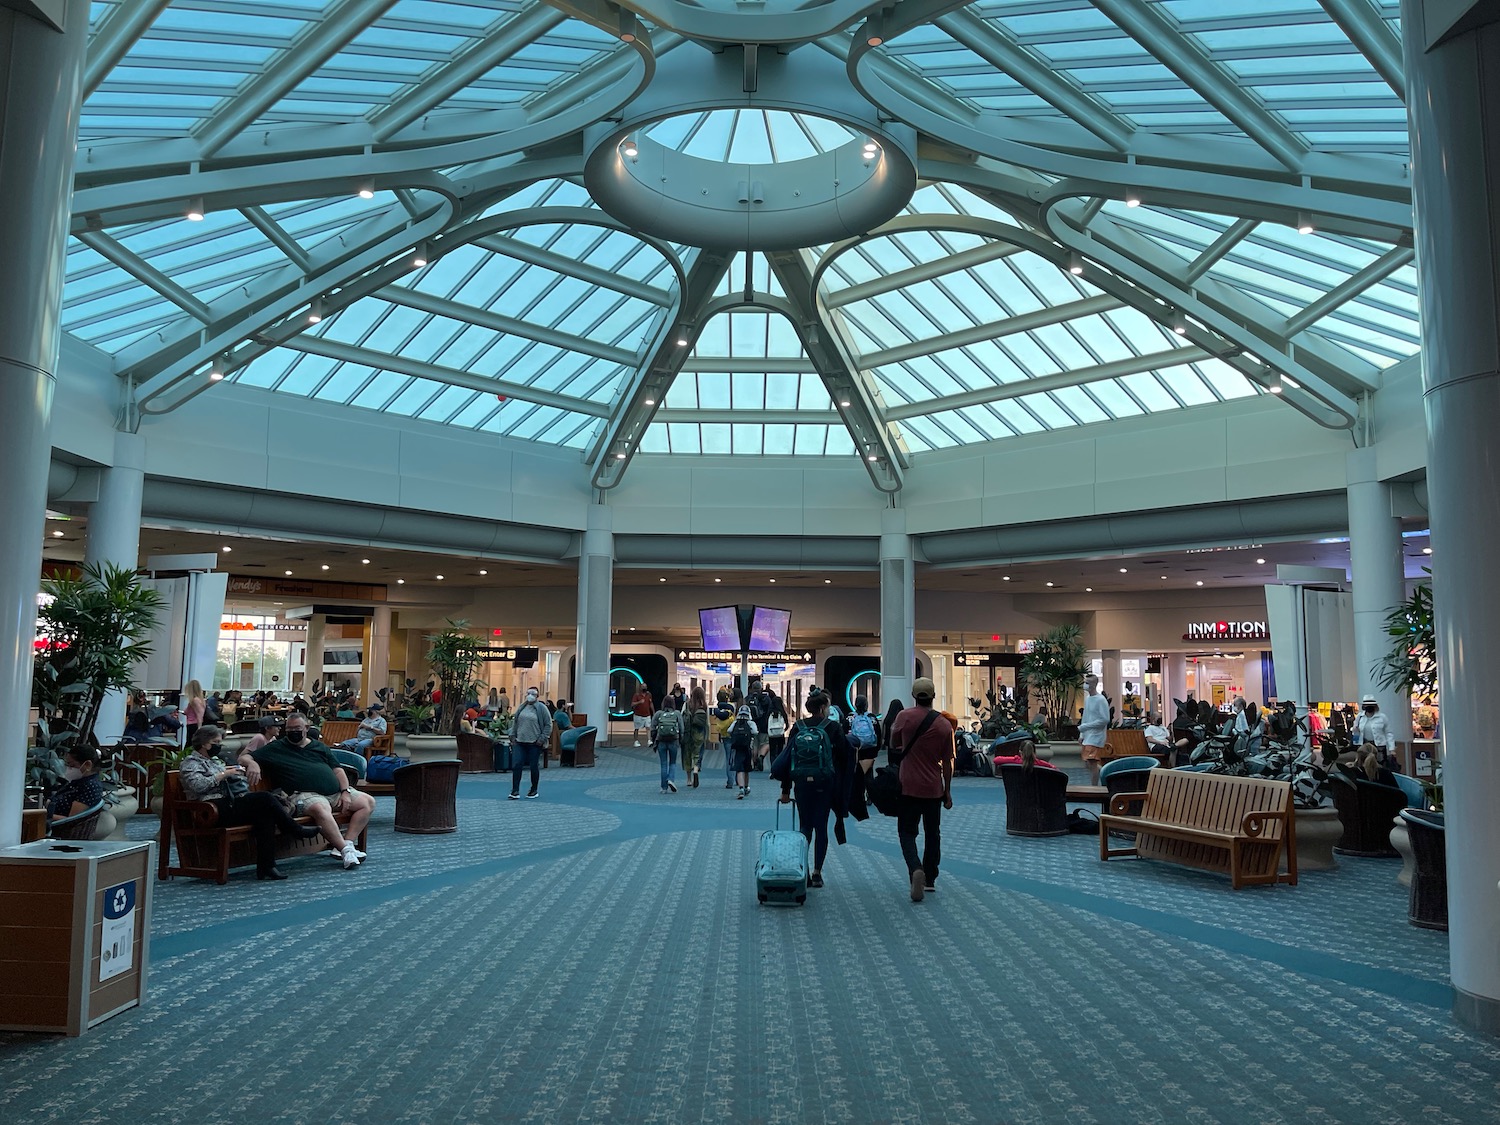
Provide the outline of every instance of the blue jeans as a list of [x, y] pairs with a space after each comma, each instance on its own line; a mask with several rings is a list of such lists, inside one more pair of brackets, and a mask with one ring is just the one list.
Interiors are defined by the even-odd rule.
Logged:
[[352, 738], [343, 741], [339, 744], [340, 748], [346, 750], [366, 756], [368, 750], [373, 743], [373, 738]]
[[661, 788], [666, 789], [669, 782], [674, 781], [679, 744], [676, 740], [658, 740], [657, 749], [661, 774]]
[[539, 787], [539, 778], [542, 743], [513, 745], [512, 755], [513, 793], [519, 793], [523, 769], [529, 767], [531, 783], [531, 791], [536, 792]]

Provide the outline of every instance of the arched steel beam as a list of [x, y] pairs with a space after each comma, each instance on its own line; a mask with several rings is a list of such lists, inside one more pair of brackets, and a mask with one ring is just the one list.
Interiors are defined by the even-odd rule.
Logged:
[[[350, 260], [347, 272], [335, 281], [319, 277], [320, 285], [304, 285], [280, 294], [276, 302], [257, 310], [253, 316], [230, 322], [139, 390], [137, 402], [144, 413], [167, 413], [214, 385], [198, 373], [204, 364], [227, 352], [232, 353], [235, 367], [240, 367], [310, 327], [304, 317], [291, 315], [302, 309], [313, 296], [324, 297], [326, 318], [410, 274], [411, 267], [404, 252], [393, 262], [390, 253], [373, 252]], [[429, 238], [435, 256], [507, 230], [565, 222], [590, 224], [628, 233], [619, 223], [595, 209], [568, 207], [540, 207], [527, 210], [479, 217], [443, 235]], [[669, 244], [643, 237], [673, 267], [680, 293], [684, 280], [682, 269]], [[160, 402], [149, 410], [146, 405], [160, 398]], [[332, 291], [324, 293], [323, 286], [333, 286]]]
[[[1180, 310], [1200, 323], [1190, 322], [1185, 341], [1230, 364], [1254, 381], [1264, 380], [1265, 372], [1241, 354], [1249, 350], [1298, 382], [1301, 387], [1281, 396], [1319, 424], [1333, 429], [1352, 426], [1358, 413], [1357, 403], [1297, 360], [1252, 336], [1240, 325], [1182, 291]], [[902, 216], [871, 232], [870, 237], [933, 230], [959, 231], [1020, 246], [1064, 269], [1068, 268], [1068, 248], [1034, 230], [977, 217], [956, 215], [937, 217]], [[1094, 268], [1087, 277], [1090, 284], [1161, 323], [1169, 325], [1173, 313], [1156, 290], [1169, 286], [1122, 261], [1122, 273]], [[814, 275], [815, 292], [821, 295], [822, 275], [838, 257], [858, 244], [853, 240], [831, 247], [820, 261]], [[966, 186], [983, 193], [989, 189], [977, 178]], [[933, 168], [934, 177], [963, 183], [963, 176], [937, 174]]]

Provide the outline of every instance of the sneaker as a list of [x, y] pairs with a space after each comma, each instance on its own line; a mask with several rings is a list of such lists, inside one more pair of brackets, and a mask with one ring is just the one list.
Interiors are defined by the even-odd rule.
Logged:
[[726, 781], [725, 789], [730, 789], [734, 788], [733, 782]]
[[346, 844], [342, 851], [342, 861], [344, 869], [348, 870], [359, 866], [360, 860], [355, 849], [352, 844]]
[[737, 800], [744, 800], [748, 793], [748, 789], [741, 788], [737, 796]]
[[536, 799], [539, 795], [539, 790], [533, 789], [526, 794], [527, 799]]
[[665, 787], [661, 787], [659, 791], [661, 795], [665, 795], [669, 792]]
[[809, 878], [809, 887], [816, 888], [820, 888], [824, 887], [824, 881], [821, 873], [814, 871]]
[[691, 787], [696, 788], [699, 786], [699, 775], [698, 771], [694, 770], [691, 776]]
[[925, 886], [925, 894], [932, 894], [936, 892], [937, 888], [934, 883], [928, 882]]
[[514, 791], [509, 794], [509, 800], [516, 800], [520, 799], [520, 795], [518, 791]]
[[912, 872], [910, 878], [910, 897], [912, 902], [918, 903], [923, 901], [926, 885], [925, 874], [918, 868]]
[[672, 793], [677, 793], [678, 789], [674, 782], [669, 780], [667, 783], [667, 789]]

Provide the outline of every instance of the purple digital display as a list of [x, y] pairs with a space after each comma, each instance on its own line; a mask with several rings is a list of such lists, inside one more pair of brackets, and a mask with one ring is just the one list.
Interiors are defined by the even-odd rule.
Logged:
[[788, 641], [790, 618], [790, 611], [768, 607], [756, 606], [753, 610], [749, 651], [777, 653], [785, 651]]
[[699, 609], [702, 646], [704, 650], [735, 652], [741, 651], [741, 641], [736, 607], [732, 605]]

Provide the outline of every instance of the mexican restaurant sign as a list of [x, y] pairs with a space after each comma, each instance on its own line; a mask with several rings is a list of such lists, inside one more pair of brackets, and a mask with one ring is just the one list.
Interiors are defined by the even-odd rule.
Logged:
[[1269, 640], [1269, 630], [1265, 621], [1229, 621], [1221, 620], [1214, 622], [1191, 622], [1182, 637], [1183, 641], [1217, 642], [1232, 641]]

